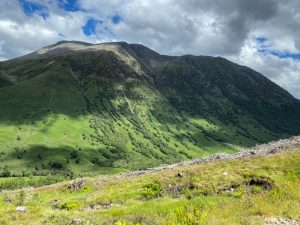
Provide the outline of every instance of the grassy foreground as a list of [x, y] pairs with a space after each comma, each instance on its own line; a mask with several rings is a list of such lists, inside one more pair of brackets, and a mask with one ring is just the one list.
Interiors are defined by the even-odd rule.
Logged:
[[[271, 217], [284, 217], [300, 221], [300, 149], [294, 149], [290, 151], [270, 156], [224, 162], [218, 162], [182, 167], [157, 173], [134, 177], [125, 175], [113, 176], [103, 176], [95, 178], [83, 178], [85, 184], [80, 190], [68, 188], [69, 182], [60, 183], [31, 190], [0, 193], [0, 224], [6, 225], [11, 224], [27, 225], [42, 224], [72, 224], [73, 219], [80, 219], [81, 224], [211, 224], [263, 224], [265, 219]], [[26, 206], [27, 212], [16, 212], [16, 207], [21, 205]]]

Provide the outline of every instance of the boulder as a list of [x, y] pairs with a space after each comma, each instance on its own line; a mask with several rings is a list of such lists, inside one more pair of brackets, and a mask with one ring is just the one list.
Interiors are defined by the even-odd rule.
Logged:
[[17, 212], [26, 212], [27, 210], [28, 209], [24, 206], [18, 206], [16, 209]]

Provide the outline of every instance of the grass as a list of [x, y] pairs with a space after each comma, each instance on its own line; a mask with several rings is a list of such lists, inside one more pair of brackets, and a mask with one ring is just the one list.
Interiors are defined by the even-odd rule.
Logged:
[[[68, 182], [38, 188], [30, 191], [0, 194], [0, 224], [6, 225], [13, 224], [70, 224], [73, 218], [80, 218], [83, 224], [112, 224], [115, 220], [122, 224], [263, 224], [264, 219], [270, 217], [284, 217], [300, 221], [300, 195], [299, 191], [300, 179], [300, 149], [294, 149], [286, 152], [266, 157], [256, 157], [249, 159], [185, 166], [171, 170], [136, 177], [116, 176], [103, 176], [92, 178], [83, 178], [86, 187], [80, 190], [68, 190]], [[26, 213], [18, 213], [14, 211], [20, 201], [29, 209]], [[92, 206], [97, 206], [98, 210], [86, 210]], [[178, 176], [179, 170], [184, 176]]]
[[65, 180], [72, 179], [72, 177], [52, 175], [48, 175], [50, 176], [42, 176], [22, 177], [14, 177], [0, 178], [0, 191], [5, 190], [13, 190], [22, 188], [27, 187], [38, 187], [51, 184], [60, 182]]
[[[241, 112], [238, 105], [225, 98], [219, 99], [196, 92], [191, 96], [178, 92], [174, 86], [166, 89], [147, 82], [129, 66], [110, 52], [98, 52], [76, 53], [72, 55], [46, 59], [0, 62], [0, 76], [4, 74], [14, 80], [14, 85], [0, 86], [0, 176], [45, 176], [52, 174], [67, 176], [90, 176], [94, 174], [109, 174], [151, 167], [209, 155], [219, 152], [233, 153], [238, 151], [239, 147], [245, 147], [287, 136], [287, 132], [281, 132], [277, 125], [276, 132], [263, 126], [246, 111]], [[179, 63], [177, 67], [170, 67], [172, 74], [156, 72], [159, 80], [164, 84], [169, 82], [168, 76], [176, 75], [175, 84], [182, 80], [182, 69], [187, 69], [188, 74], [194, 77], [195, 67]], [[186, 81], [193, 87], [193, 79]]]

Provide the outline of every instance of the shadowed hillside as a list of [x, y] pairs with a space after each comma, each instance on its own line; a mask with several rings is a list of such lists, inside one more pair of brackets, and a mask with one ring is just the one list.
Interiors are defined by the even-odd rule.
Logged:
[[93, 45], [88, 43], [63, 41], [46, 47], [28, 55], [12, 60], [0, 63], [0, 172], [9, 169], [12, 175], [28, 174], [45, 175], [49, 173], [78, 174], [91, 172], [104, 173], [143, 168], [176, 162], [219, 152], [233, 153], [242, 148], [300, 133], [300, 103], [287, 92], [260, 74], [246, 67], [240, 66], [220, 57], [190, 56], [173, 57], [161, 55], [141, 45], [123, 43], [109, 43]]

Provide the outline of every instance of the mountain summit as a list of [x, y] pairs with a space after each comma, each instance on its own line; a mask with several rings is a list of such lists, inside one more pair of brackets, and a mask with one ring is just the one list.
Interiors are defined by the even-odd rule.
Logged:
[[300, 102], [286, 91], [259, 73], [247, 67], [238, 65], [220, 57], [198, 56], [187, 55], [181, 56], [170, 56], [162, 55], [142, 45], [122, 42], [95, 44], [73, 41], [62, 41], [55, 44], [47, 46], [27, 55], [15, 59], [0, 63], [0, 145], [2, 153], [0, 159], [11, 168], [11, 173], [19, 174], [19, 168], [32, 168], [32, 173], [43, 174], [51, 171], [81, 173], [96, 171], [105, 173], [127, 169], [137, 169], [211, 154], [217, 152], [234, 152], [242, 148], [273, 140], [295, 135], [300, 133]]

